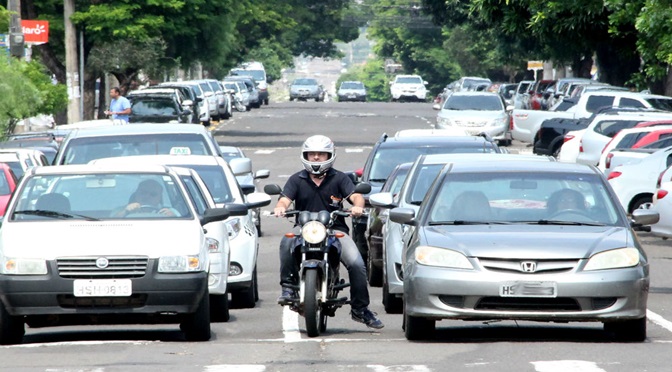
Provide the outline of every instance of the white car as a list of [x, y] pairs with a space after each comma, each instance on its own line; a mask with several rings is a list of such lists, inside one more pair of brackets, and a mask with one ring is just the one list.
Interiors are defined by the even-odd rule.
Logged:
[[[126, 164], [105, 166], [80, 165], [32, 168], [24, 176], [9, 205], [0, 230], [0, 278], [3, 295], [0, 301], [0, 344], [20, 343], [24, 333], [24, 324], [46, 326], [107, 323], [178, 323], [189, 341], [208, 341], [211, 336], [208, 288], [208, 241], [203, 230], [203, 225], [230, 217], [226, 208], [207, 209], [200, 219], [177, 173], [166, 166]], [[157, 196], [161, 206], [146, 206], [127, 212], [128, 202], [135, 194]], [[149, 184], [155, 186], [151, 195], [141, 187]], [[171, 213], [156, 213], [166, 209]], [[25, 244], [29, 235], [31, 244]]]
[[672, 183], [668, 174], [666, 178], [668, 180], [660, 184], [653, 196], [652, 203], [650, 209], [659, 213], [660, 218], [658, 222], [650, 226], [652, 234], [666, 239], [672, 237]]
[[581, 129], [583, 130], [570, 131], [566, 133], [564, 137], [564, 141], [561, 147], [558, 159], [561, 162], [568, 162], [572, 163], [576, 162], [576, 159], [578, 156], [580, 148], [580, 142], [583, 135], [586, 129]]
[[662, 172], [672, 164], [672, 147], [659, 150], [645, 157], [639, 162], [632, 164], [624, 164], [613, 168], [608, 178], [609, 182], [626, 212], [631, 213], [636, 209], [641, 208], [648, 208], [652, 202], [656, 187], [656, 183]]
[[440, 110], [437, 116], [436, 128], [441, 129], [458, 127], [464, 130], [471, 135], [476, 135], [480, 133], [485, 133], [494, 139], [501, 145], [509, 145], [511, 142], [511, 135], [509, 131], [510, 117], [510, 112], [513, 107], [507, 107], [503, 99], [499, 94], [491, 92], [456, 92], [449, 94], [440, 107]]
[[135, 156], [108, 160], [112, 162], [119, 161], [127, 164], [140, 163], [159, 164], [189, 168], [195, 170], [205, 183], [217, 207], [237, 208], [243, 204], [247, 210], [244, 216], [236, 215], [226, 219], [224, 223], [228, 231], [230, 250], [230, 260], [227, 290], [231, 295], [231, 306], [241, 308], [254, 308], [258, 299], [257, 265], [258, 247], [258, 238], [252, 210], [258, 208], [269, 205], [271, 201], [270, 196], [264, 193], [252, 193], [244, 195], [229, 165], [222, 157], [202, 155], [157, 155], [153, 156]]
[[419, 101], [425, 101], [427, 96], [427, 90], [425, 85], [429, 84], [418, 75], [396, 75], [394, 80], [390, 84], [390, 90], [392, 101], [395, 101], [407, 99], [413, 99]]
[[621, 164], [610, 164], [610, 167], [607, 167], [607, 161], [610, 151], [616, 148], [627, 149], [632, 148], [640, 139], [649, 133], [663, 129], [670, 129], [672, 126], [650, 126], [638, 128], [639, 127], [624, 129], [618, 132], [607, 145], [603, 148], [597, 167], [608, 177], [607, 169]]
[[602, 151], [610, 140], [622, 129], [631, 128], [640, 123], [649, 121], [658, 120], [672, 119], [672, 112], [664, 112], [660, 111], [648, 112], [621, 112], [610, 114], [597, 114], [593, 120], [588, 126], [581, 140], [581, 145], [579, 154], [576, 161], [583, 164], [594, 165], [598, 164]]

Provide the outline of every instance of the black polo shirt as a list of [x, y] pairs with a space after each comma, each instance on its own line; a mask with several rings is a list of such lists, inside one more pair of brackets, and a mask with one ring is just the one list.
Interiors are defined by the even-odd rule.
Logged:
[[[302, 211], [318, 212], [324, 210], [331, 212], [341, 208], [343, 200], [350, 196], [354, 191], [355, 186], [351, 179], [342, 172], [330, 168], [319, 187], [312, 181], [307, 171], [303, 170], [292, 175], [288, 180], [284, 187], [282, 195], [294, 201], [294, 209]], [[350, 231], [343, 217], [338, 216], [334, 223], [333, 228], [347, 233]]]

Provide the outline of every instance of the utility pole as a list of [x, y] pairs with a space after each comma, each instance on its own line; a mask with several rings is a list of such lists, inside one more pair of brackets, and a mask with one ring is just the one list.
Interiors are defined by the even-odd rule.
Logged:
[[64, 0], [65, 43], [66, 65], [66, 83], [69, 99], [67, 114], [69, 124], [76, 122], [81, 121], [80, 110], [80, 102], [81, 98], [79, 82], [80, 78], [78, 70], [78, 58], [76, 29], [71, 19], [75, 9], [75, 0]]
[[20, 0], [8, 0], [7, 10], [11, 12], [10, 19], [9, 39], [10, 49], [10, 55], [20, 58], [23, 58], [24, 54], [24, 37], [21, 25], [21, 20], [20, 16], [21, 12], [21, 7]]

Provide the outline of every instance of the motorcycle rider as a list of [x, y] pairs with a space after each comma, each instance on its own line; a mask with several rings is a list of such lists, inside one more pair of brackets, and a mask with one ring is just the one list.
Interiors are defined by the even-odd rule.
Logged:
[[[353, 205], [350, 211], [352, 216], [362, 216], [365, 201], [362, 195], [354, 192], [355, 185], [348, 176], [332, 167], [336, 156], [334, 144], [328, 137], [321, 135], [314, 135], [305, 140], [301, 152], [301, 160], [305, 169], [293, 174], [288, 180], [274, 209], [275, 216], [282, 217], [293, 202], [295, 210], [315, 212], [326, 210], [330, 212], [339, 210], [345, 198]], [[363, 323], [369, 327], [379, 329], [385, 327], [375, 313], [369, 310], [369, 296], [365, 265], [357, 247], [352, 239], [348, 234], [349, 230], [344, 217], [337, 216], [332, 228], [346, 234], [340, 239], [341, 247], [341, 260], [348, 270], [351, 287], [351, 316], [353, 320]], [[297, 296], [292, 286], [297, 285], [298, 270], [291, 252], [295, 238], [283, 237], [280, 246], [280, 270], [282, 294], [278, 299], [278, 304], [285, 305]]]

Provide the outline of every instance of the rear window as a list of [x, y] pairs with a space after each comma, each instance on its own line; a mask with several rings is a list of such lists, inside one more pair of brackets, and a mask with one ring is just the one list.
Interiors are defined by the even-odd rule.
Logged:
[[641, 122], [636, 120], [603, 120], [595, 125], [594, 132], [601, 134], [610, 138], [613, 138], [620, 130], [628, 128], [633, 128], [637, 124]]
[[586, 109], [587, 111], [593, 113], [597, 112], [600, 108], [607, 107], [612, 107], [614, 102], [614, 96], [605, 96], [595, 95], [587, 98]]
[[672, 99], [658, 98], [650, 98], [645, 100], [654, 108], [667, 111], [672, 111]]

